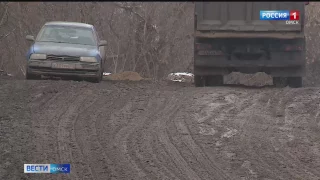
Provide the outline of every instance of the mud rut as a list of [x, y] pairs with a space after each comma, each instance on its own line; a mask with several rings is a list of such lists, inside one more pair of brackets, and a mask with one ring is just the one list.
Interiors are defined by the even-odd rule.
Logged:
[[[1, 81], [0, 88], [3, 93], [0, 97], [2, 116], [0, 129], [4, 134], [0, 142], [3, 149], [0, 156], [0, 165], [4, 170], [0, 171], [0, 179], [121, 179], [169, 179], [188, 179], [192, 180], [203, 179], [233, 179], [237, 180], [252, 179], [266, 180], [277, 179], [309, 179], [320, 180], [320, 88], [281, 89], [271, 88], [217, 87], [195, 88], [190, 84], [177, 84], [162, 82], [154, 84], [149, 82], [105, 82], [94, 84], [84, 82], [52, 81]], [[70, 175], [30, 174], [22, 174], [24, 163], [71, 163], [72, 171]], [[21, 107], [19, 110], [12, 110], [19, 102]], [[12, 121], [6, 121], [6, 117], [11, 117]]]

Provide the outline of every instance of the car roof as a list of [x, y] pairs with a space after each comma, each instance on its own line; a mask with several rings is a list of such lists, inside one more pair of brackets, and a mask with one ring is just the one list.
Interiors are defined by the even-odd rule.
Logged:
[[74, 22], [58, 21], [53, 21], [45, 23], [45, 25], [53, 25], [68, 26], [79, 27], [88, 28], [92, 28], [93, 26], [94, 25], [84, 23]]

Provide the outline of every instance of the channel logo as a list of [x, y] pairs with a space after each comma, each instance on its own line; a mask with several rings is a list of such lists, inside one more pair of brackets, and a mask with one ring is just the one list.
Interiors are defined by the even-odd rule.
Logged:
[[287, 10], [278, 10], [276, 11], [260, 11], [260, 20], [299, 20], [300, 18], [300, 12], [296, 10], [289, 11]]
[[69, 168], [71, 168], [70, 164], [24, 164], [24, 173], [45, 173], [58, 174], [62, 173], [69, 174], [71, 169]]
[[289, 11], [285, 10], [281, 10], [279, 11], [260, 11], [260, 20], [290, 20], [290, 15]]
[[276, 10], [278, 11], [272, 10], [274, 11], [260, 11], [260, 20], [281, 20], [285, 21], [285, 24], [292, 25], [298, 25], [299, 23], [300, 16], [300, 12], [297, 10], [290, 10], [292, 11], [284, 10]]
[[296, 10], [297, 11], [290, 11], [290, 20], [299, 20], [300, 18], [300, 12]]

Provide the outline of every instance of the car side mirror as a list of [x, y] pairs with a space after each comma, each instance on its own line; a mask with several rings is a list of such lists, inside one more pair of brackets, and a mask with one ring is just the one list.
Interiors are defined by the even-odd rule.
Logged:
[[28, 41], [35, 41], [35, 40], [34, 36], [30, 35], [27, 35], [26, 38]]
[[105, 40], [101, 40], [99, 44], [99, 46], [106, 46], [107, 45], [107, 41]]

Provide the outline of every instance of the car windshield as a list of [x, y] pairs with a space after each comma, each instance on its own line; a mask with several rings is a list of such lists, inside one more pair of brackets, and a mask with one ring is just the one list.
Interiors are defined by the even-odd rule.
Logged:
[[39, 42], [48, 42], [63, 43], [76, 44], [91, 45], [95, 45], [95, 41], [93, 33], [91, 29], [87, 28], [76, 27], [58, 26], [54, 26], [50, 25], [52, 26], [45, 26], [39, 34], [37, 38], [38, 43]]

